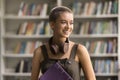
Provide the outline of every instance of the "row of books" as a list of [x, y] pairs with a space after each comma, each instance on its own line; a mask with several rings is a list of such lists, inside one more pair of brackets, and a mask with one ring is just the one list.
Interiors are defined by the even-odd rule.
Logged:
[[42, 21], [38, 23], [30, 22], [24, 22], [20, 24], [16, 33], [19, 35], [38, 35], [43, 34], [48, 35], [52, 33], [48, 22], [46, 21]]
[[[108, 40], [104, 40], [90, 41], [85, 42], [84, 44], [88, 50], [90, 54], [106, 54], [104, 53], [108, 54], [117, 53], [117, 40], [116, 39], [110, 40], [112, 39]], [[18, 42], [15, 47], [14, 52], [17, 53], [33, 53], [34, 49], [41, 45], [43, 42], [37, 41], [25, 41], [21, 42]]]
[[104, 53], [108, 54], [117, 53], [117, 43], [116, 39], [112, 39], [114, 40], [105, 40], [91, 41], [87, 41], [85, 44], [85, 45], [88, 50], [90, 54], [106, 54]]
[[102, 2], [104, 1], [97, 2], [93, 1], [82, 3], [84, 2], [80, 2], [77, 0], [75, 0], [73, 4], [73, 7], [72, 7], [75, 14], [78, 15], [95, 15], [110, 14], [117, 14], [118, 12], [118, 0], [113, 0], [115, 1], [111, 0]]
[[16, 66], [15, 71], [15, 72], [20, 73], [24, 73], [31, 72], [32, 64], [31, 60], [25, 59], [23, 59], [19, 61]]
[[37, 41], [26, 41], [28, 42], [22, 41], [24, 42], [18, 42], [15, 47], [14, 52], [14, 53], [18, 54], [16, 53], [25, 54], [23, 53], [28, 54], [32, 54], [36, 48], [40, 46], [42, 43], [43, 42]]
[[24, 2], [23, 0], [20, 4], [20, 6], [18, 12], [18, 16], [32, 15], [46, 16], [47, 15], [48, 5], [47, 3], [41, 3], [37, 4], [33, 3], [29, 4]]
[[[78, 30], [72, 33], [79, 34], [117, 34], [118, 30], [117, 32], [118, 28], [118, 24], [116, 23], [119, 23], [115, 20], [110, 20], [108, 21], [93, 21], [87, 22], [89, 21], [85, 22], [75, 23], [75, 24], [74, 26], [79, 28], [80, 29], [76, 29]], [[20, 24], [16, 33], [19, 35], [39, 35], [41, 34], [48, 35], [52, 34], [52, 30], [51, 30], [48, 22], [46, 21], [42, 21], [38, 23], [32, 22], [26, 22], [20, 23]]]
[[[95, 73], [117, 73], [118, 69], [118, 62], [115, 60], [111, 60], [107, 59], [109, 60], [96, 60], [92, 61], [93, 65], [93, 66]], [[15, 71], [16, 72], [23, 73], [27, 72], [31, 72], [31, 60], [25, 59], [21, 59], [23, 60], [20, 60], [16, 66]]]
[[117, 22], [118, 23], [116, 20], [110, 20], [108, 21], [94, 21], [88, 22], [78, 23], [77, 27], [78, 25], [79, 27], [78, 35], [79, 34], [116, 34], [118, 31], [117, 32], [118, 28]]
[[93, 66], [95, 73], [118, 73], [118, 61], [116, 60], [112, 60], [109, 59], [105, 60], [96, 60], [92, 61], [93, 65]]

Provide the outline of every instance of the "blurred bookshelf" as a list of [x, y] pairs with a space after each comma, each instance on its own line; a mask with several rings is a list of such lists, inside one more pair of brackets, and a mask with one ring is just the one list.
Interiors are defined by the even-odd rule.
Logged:
[[[43, 0], [45, 1], [39, 0], [0, 0], [0, 28], [1, 32], [0, 41], [1, 42], [0, 47], [0, 53], [1, 63], [0, 61], [1, 69], [0, 71], [1, 75], [1, 80], [23, 80], [23, 76], [25, 80], [26, 80], [30, 79], [31, 71], [31, 61], [33, 54], [34, 49], [42, 44], [52, 35], [52, 31], [50, 29], [48, 22], [48, 14], [51, 8], [58, 5], [59, 6], [66, 6], [70, 8], [74, 11], [74, 30], [71, 36], [70, 35], [70, 40], [72, 40], [78, 43], [85, 45], [89, 52], [93, 65], [97, 80], [119, 80], [120, 78], [120, 70], [119, 72], [120, 66], [120, 50], [120, 27], [119, 29], [120, 23], [120, 12], [118, 8], [120, 8], [119, 4], [120, 2], [119, 0], [66, 0]], [[17, 66], [22, 63], [26, 63], [28, 68], [27, 69], [27, 70], [19, 70], [18, 71]], [[82, 76], [83, 80], [84, 80], [84, 76]], [[24, 66], [22, 66], [23, 68], [24, 69]], [[15, 3], [14, 5], [12, 4]]]

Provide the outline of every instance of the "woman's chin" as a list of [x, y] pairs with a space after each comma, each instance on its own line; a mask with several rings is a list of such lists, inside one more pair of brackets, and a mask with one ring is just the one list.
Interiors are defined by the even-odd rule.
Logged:
[[70, 35], [64, 35], [64, 37], [68, 38]]

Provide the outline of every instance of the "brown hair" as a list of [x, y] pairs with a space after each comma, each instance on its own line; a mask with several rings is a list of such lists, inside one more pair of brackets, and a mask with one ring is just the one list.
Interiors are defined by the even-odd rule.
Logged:
[[54, 7], [50, 12], [49, 17], [49, 22], [55, 22], [56, 20], [62, 12], [66, 12], [73, 13], [72, 10], [67, 7], [63, 6], [58, 6]]

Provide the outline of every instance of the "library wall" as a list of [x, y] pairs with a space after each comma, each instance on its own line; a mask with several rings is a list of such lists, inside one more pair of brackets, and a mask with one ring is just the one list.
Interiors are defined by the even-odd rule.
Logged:
[[[120, 71], [117, 70], [120, 69], [120, 50], [119, 52], [120, 46], [120, 27], [119, 29], [120, 23], [120, 13], [118, 8], [120, 8], [120, 4], [119, 6], [120, 1], [118, 0], [90, 0], [92, 1], [86, 0], [42, 0], [16, 0], [0, 0], [0, 36], [0, 68], [0, 76], [0, 80], [23, 80], [23, 76], [25, 80], [26, 80], [30, 79], [31, 71], [31, 62], [33, 55], [33, 53], [34, 49], [43, 44], [48, 38], [52, 36], [52, 32], [48, 23], [48, 14], [50, 11], [50, 9], [57, 5], [62, 6], [66, 6], [72, 9], [74, 13], [74, 30], [71, 36], [70, 35], [70, 40], [74, 41], [81, 44], [85, 45], [89, 52], [93, 65], [95, 73], [97, 80], [119, 80], [120, 78]], [[84, 80], [84, 76], [82, 74], [82, 80]], [[15, 3], [14, 5], [12, 4]]]

